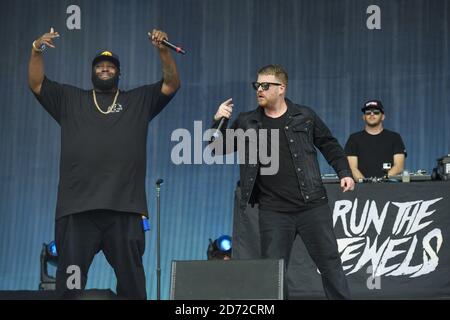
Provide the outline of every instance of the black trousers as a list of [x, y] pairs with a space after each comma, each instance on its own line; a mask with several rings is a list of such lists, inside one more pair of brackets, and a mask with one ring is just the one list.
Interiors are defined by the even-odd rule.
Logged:
[[140, 214], [105, 210], [94, 210], [74, 214], [58, 219], [55, 224], [56, 244], [59, 257], [56, 275], [56, 289], [61, 299], [75, 297], [80, 292], [67, 285], [73, 272], [70, 266], [77, 266], [81, 272], [81, 291], [86, 287], [88, 271], [95, 255], [102, 250], [107, 260], [114, 270], [117, 280], [116, 294], [120, 299], [146, 299], [145, 275], [142, 260], [145, 248], [145, 237], [142, 224], [142, 218]]
[[[287, 268], [291, 251], [296, 236], [300, 235], [308, 252], [319, 270], [321, 274], [323, 286], [327, 299], [350, 299], [350, 294], [347, 282], [343, 270], [332, 223], [332, 214], [328, 204], [305, 210], [300, 212], [286, 213], [263, 210], [259, 210], [259, 219], [261, 242], [261, 253], [263, 258], [280, 259], [284, 259], [286, 268]], [[287, 286], [285, 286], [285, 294], [287, 294]]]

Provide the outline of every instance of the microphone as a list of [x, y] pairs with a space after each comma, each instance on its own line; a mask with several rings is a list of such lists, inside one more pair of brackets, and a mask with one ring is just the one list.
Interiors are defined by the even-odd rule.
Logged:
[[163, 179], [159, 178], [161, 179], [159, 179], [156, 181], [156, 185], [158, 185], [158, 186], [162, 184], [163, 184]]
[[215, 132], [214, 132], [212, 137], [212, 141], [217, 140], [215, 139], [219, 138], [221, 131], [221, 129], [226, 119], [225, 117], [222, 117], [220, 120], [218, 127]]
[[182, 48], [171, 43], [165, 39], [163, 39], [162, 43], [166, 46], [170, 48], [178, 53], [183, 54], [183, 55], [186, 54], [186, 51]]
[[[165, 39], [163, 39], [162, 42], [162, 44], [171, 49], [177, 52], [177, 53], [184, 54], [182, 55], [186, 54], [186, 51], [182, 48], [171, 43]], [[150, 32], [148, 32], [148, 36], [151, 40], [152, 36], [152, 33]]]

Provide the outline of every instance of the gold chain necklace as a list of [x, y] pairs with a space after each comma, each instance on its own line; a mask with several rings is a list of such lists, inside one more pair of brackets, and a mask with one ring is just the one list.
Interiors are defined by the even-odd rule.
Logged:
[[109, 106], [108, 107], [106, 112], [102, 110], [99, 106], [97, 102], [96, 96], [95, 89], [91, 92], [93, 92], [93, 97], [96, 108], [97, 106], [98, 111], [102, 113], [103, 114], [108, 114], [112, 112], [115, 105], [118, 97], [119, 95], [119, 91], [118, 89], [115, 95], [114, 99], [111, 105]]

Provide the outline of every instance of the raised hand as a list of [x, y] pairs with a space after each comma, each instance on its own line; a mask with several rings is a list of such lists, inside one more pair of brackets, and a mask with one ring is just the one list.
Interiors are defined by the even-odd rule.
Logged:
[[221, 104], [218, 109], [216, 115], [215, 113], [214, 120], [216, 121], [220, 120], [223, 117], [229, 119], [230, 119], [232, 114], [232, 110], [234, 105], [232, 102], [232, 97]]
[[160, 30], [153, 29], [152, 32], [148, 32], [148, 36], [154, 46], [161, 50], [165, 50], [169, 49], [165, 46], [164, 46], [162, 42], [164, 39], [168, 41], [168, 34]]
[[42, 45], [52, 47], [50, 48], [55, 48], [55, 46], [52, 39], [60, 37], [59, 33], [55, 31], [53, 27], [51, 27], [49, 32], [44, 34], [33, 43], [36, 49], [42, 49]]

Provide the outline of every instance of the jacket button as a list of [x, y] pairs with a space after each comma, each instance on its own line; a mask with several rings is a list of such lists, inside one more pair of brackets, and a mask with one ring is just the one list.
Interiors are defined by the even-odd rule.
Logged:
[[292, 139], [290, 139], [290, 142], [293, 143], [295, 141]]
[[284, 128], [287, 130], [290, 128], [287, 126]]
[[305, 182], [304, 184], [302, 181], [301, 186], [305, 186]]
[[297, 168], [298, 172], [301, 172], [302, 171], [301, 168]]
[[248, 179], [251, 181], [253, 181], [253, 178]]
[[309, 199], [309, 196], [304, 197], [307, 199]]
[[294, 157], [297, 158], [297, 154], [294, 154]]
[[247, 192], [246, 195], [247, 196], [250, 194]]

